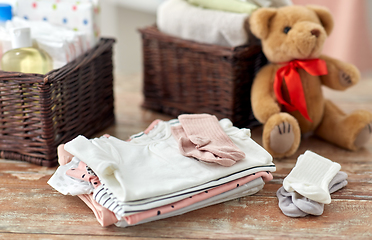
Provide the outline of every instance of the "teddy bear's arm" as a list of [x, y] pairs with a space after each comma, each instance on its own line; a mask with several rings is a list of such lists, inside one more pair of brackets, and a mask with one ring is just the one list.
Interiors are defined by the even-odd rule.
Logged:
[[261, 69], [256, 76], [253, 83], [251, 91], [251, 98], [252, 110], [255, 117], [258, 121], [265, 124], [269, 117], [275, 114], [280, 112], [280, 106], [277, 102], [275, 96], [273, 88], [273, 83], [275, 75], [275, 68], [273, 64], [268, 64]]
[[354, 85], [359, 81], [360, 77], [360, 73], [358, 69], [354, 65], [347, 63], [341, 61], [324, 55], [323, 54], [320, 58], [326, 61], [328, 72], [328, 74], [321, 76], [322, 82], [327, 87], [337, 90], [344, 90]]

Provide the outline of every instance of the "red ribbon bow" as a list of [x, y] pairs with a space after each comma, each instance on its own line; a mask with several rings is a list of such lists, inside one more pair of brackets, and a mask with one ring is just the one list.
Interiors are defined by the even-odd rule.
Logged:
[[[286, 65], [277, 70], [274, 83], [274, 89], [277, 99], [279, 103], [285, 106], [288, 111], [293, 111], [297, 110], [307, 119], [312, 122], [308, 114], [305, 97], [302, 84], [301, 79], [297, 71], [298, 67], [303, 69], [310, 74], [314, 76], [326, 75], [328, 73], [326, 63], [324, 60], [318, 59], [311, 59], [309, 60], [294, 60], [290, 62]], [[281, 89], [283, 77], [289, 91], [290, 103], [286, 102], [283, 98]]]

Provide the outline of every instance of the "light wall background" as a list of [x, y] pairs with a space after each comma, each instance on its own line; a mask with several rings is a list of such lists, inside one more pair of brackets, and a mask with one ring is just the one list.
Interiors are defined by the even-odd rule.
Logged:
[[[156, 20], [156, 7], [164, 0], [101, 0], [101, 36], [113, 37], [117, 40], [114, 51], [115, 73], [122, 75], [130, 75], [137, 74], [142, 72], [142, 54], [141, 37], [138, 29], [154, 24]], [[333, 32], [327, 41], [324, 50], [326, 54], [354, 64], [362, 71], [362, 74], [372, 75], [372, 0], [291, 0], [296, 4], [306, 5], [307, 4], [320, 4], [329, 8], [334, 16], [335, 20], [335, 27]]]
[[115, 74], [128, 75], [137, 74], [142, 72], [142, 53], [141, 36], [137, 29], [155, 24], [156, 18], [156, 8], [160, 3], [162, 1], [150, 0], [103, 0], [101, 3], [101, 36], [113, 37], [117, 40], [114, 49]]

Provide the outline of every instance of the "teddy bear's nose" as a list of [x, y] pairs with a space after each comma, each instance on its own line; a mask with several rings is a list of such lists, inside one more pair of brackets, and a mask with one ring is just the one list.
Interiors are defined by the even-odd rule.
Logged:
[[320, 33], [320, 30], [316, 29], [312, 29], [314, 30], [311, 30], [311, 34], [317, 36], [315, 37], [319, 37]]

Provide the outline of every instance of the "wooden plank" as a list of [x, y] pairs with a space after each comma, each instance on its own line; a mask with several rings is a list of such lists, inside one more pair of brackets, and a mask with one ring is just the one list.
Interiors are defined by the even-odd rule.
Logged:
[[[0, 232], [0, 239], [12, 240], [27, 239], [45, 239], [43, 240], [50, 239], [57, 239], [65, 240], [67, 239], [72, 240], [76, 240], [74, 239], [80, 240], [85, 237], [86, 238], [87, 237], [91, 240], [99, 240], [104, 239], [102, 240], [109, 239], [117, 239], [118, 237], [103, 236], [83, 235], [85, 236], [77, 235], [67, 235], [63, 234], [63, 235], [42, 234], [31, 234], [33, 235], [25, 234], [19, 234], [5, 233], [1, 234]], [[132, 237], [125, 237], [126, 240], [137, 240], [142, 239], [144, 238]], [[147, 240], [158, 239], [160, 238], [150, 237], [145, 239]], [[180, 238], [168, 238], [169, 240], [178, 239]]]
[[3, 160], [0, 159], [0, 188], [5, 188], [10, 189], [15, 187], [19, 188], [28, 189], [32, 186], [34, 188], [50, 188], [50, 186], [46, 184], [47, 181], [55, 171], [57, 167], [51, 168], [43, 167], [19, 161]]
[[[330, 205], [326, 205], [323, 215], [318, 217], [290, 218], [283, 215], [277, 205], [278, 201], [273, 197], [251, 196], [231, 201], [195, 211], [180, 216], [123, 229], [114, 227], [103, 228], [98, 225], [92, 213], [75, 197], [61, 196], [45, 191], [32, 191], [28, 194], [11, 192], [11, 200], [3, 202], [0, 212], [7, 211], [0, 218], [0, 233], [14, 233], [66, 235], [122, 236], [146, 238], [150, 237], [157, 238], [161, 237], [168, 238], [200, 238], [223, 239], [237, 239], [249, 237], [267, 236], [269, 238], [275, 238], [279, 236], [286, 238], [328, 237], [335, 236], [355, 239], [361, 237], [372, 237], [372, 206], [370, 201], [335, 199]], [[8, 209], [3, 209], [6, 204]]]

